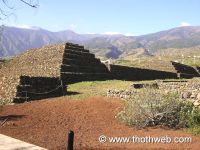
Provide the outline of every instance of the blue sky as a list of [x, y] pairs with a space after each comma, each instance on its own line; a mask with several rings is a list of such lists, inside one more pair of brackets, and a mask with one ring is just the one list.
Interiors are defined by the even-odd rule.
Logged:
[[140, 35], [159, 31], [181, 26], [182, 25], [189, 25], [196, 26], [200, 25], [200, 0], [39, 0], [40, 7], [36, 9], [32, 9], [22, 4], [17, 3], [14, 5], [18, 8], [15, 11], [17, 18], [13, 17], [10, 17], [5, 24], [25, 27], [32, 26], [38, 26], [51, 31], [59, 31], [69, 29], [79, 33], [121, 33], [129, 35]]

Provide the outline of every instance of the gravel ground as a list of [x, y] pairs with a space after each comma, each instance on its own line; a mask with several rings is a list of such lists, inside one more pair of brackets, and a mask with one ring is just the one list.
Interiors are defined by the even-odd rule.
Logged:
[[[71, 100], [66, 97], [61, 97], [59, 98], [49, 99], [28, 103], [13, 105], [6, 105], [0, 113], [0, 125], [9, 115], [9, 119], [0, 128], [0, 133], [46, 148], [52, 150], [61, 150], [66, 149], [67, 136], [67, 132], [72, 129], [75, 133], [75, 149], [111, 149], [115, 150], [120, 149], [122, 150], [127, 149], [147, 149], [168, 150], [172, 149], [174, 150], [178, 149], [185, 150], [187, 149], [198, 150], [200, 145], [200, 138], [186, 133], [181, 130], [175, 130], [164, 128], [150, 128], [139, 130], [126, 126], [118, 121], [115, 116], [123, 107], [123, 102], [117, 99], [101, 97], [93, 97], [82, 100]], [[131, 136], [143, 137], [147, 136], [156, 137], [166, 136], [171, 137], [192, 137], [192, 143], [173, 143], [169, 144], [153, 143], [149, 144], [145, 143], [109, 143], [107, 142], [103, 144], [99, 143], [98, 139], [100, 135], [110, 136], [114, 136], [133, 137]]]

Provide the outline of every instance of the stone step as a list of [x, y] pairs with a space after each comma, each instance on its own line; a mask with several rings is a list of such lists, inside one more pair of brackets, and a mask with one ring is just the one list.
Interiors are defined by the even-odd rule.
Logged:
[[65, 47], [75, 47], [80, 49], [84, 49], [84, 46], [78, 45], [79, 44], [69, 43], [69, 42], [65, 44]]
[[46, 85], [44, 86], [51, 85], [49, 86], [53, 85], [57, 85], [61, 83], [60, 82], [59, 78], [53, 77], [33, 77], [25, 76], [21, 76], [20, 79], [20, 85], [33, 85], [31, 86], [36, 85], [36, 86], [39, 85], [39, 86]]
[[77, 51], [84, 51], [84, 48], [72, 46], [66, 46], [65, 49], [69, 49]]
[[91, 57], [95, 58], [95, 55], [91, 53], [81, 52], [83, 51], [76, 51], [67, 49], [67, 50], [64, 51], [64, 54], [72, 54], [81, 56], [86, 57]]
[[63, 56], [63, 58], [76, 59], [80, 60], [85, 59], [91, 60], [90, 61], [95, 59], [95, 56], [94, 55], [90, 55], [89, 52], [86, 56], [86, 54], [84, 55], [80, 55], [68, 53], [64, 53]]
[[86, 49], [78, 49], [78, 50], [74, 48], [66, 47], [68, 48], [65, 48], [64, 52], [69, 51], [71, 51], [79, 53], [90, 53], [90, 51]]
[[62, 64], [69, 65], [73, 65], [86, 66], [90, 65], [91, 66], [97, 66], [95, 65], [105, 66], [105, 65], [101, 63], [99, 59], [92, 59], [94, 60], [83, 59], [79, 60], [75, 59], [65, 58], [62, 60]]
[[[19, 103], [26, 101], [43, 99], [46, 98], [56, 97], [64, 95], [63, 94], [64, 90], [66, 90], [66, 86], [61, 82], [60, 78], [52, 77], [35, 77], [25, 76], [21, 76], [20, 79], [20, 84], [15, 88], [17, 89], [16, 96], [14, 99], [14, 102]], [[64, 86], [61, 86], [62, 85]]]
[[95, 66], [86, 66], [70, 65], [61, 65], [61, 72], [73, 72], [78, 73], [76, 72], [85, 73], [109, 73], [109, 71], [106, 66], [97, 66], [99, 65]]
[[61, 85], [61, 83], [57, 84], [59, 85], [19, 85], [16, 87], [17, 91], [32, 91], [32, 92], [36, 91], [43, 92], [54, 89]]
[[13, 99], [13, 103], [23, 103], [27, 101], [29, 101], [29, 97], [14, 97]]
[[83, 50], [82, 51], [82, 52], [89, 53], [90, 53], [90, 50], [86, 49], [85, 49]]
[[[26, 101], [36, 100], [48, 98], [54, 97], [58, 97], [63, 95], [63, 92], [61, 88], [59, 89], [58, 89], [55, 91], [51, 92], [49, 91], [41, 93], [29, 92], [24, 92], [26, 91], [22, 92], [17, 92], [16, 95], [16, 100], [14, 101], [19, 102], [23, 102], [23, 100]], [[17, 100], [19, 101], [16, 101]]]

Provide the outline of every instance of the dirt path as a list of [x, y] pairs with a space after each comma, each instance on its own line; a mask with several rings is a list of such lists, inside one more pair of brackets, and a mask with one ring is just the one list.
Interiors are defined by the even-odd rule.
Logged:
[[[156, 150], [165, 149], [167, 150], [172, 149], [186, 149], [197, 150], [200, 146], [200, 138], [192, 136], [191, 135], [179, 130], [173, 130], [157, 128], [158, 129], [149, 129], [137, 130], [133, 128], [130, 128], [119, 122], [115, 117], [118, 111], [123, 107], [123, 103], [119, 100], [101, 97], [96, 97], [83, 100], [70, 100], [65, 97], [61, 98], [58, 98], [34, 102], [15, 105], [5, 106], [0, 114], [0, 125], [7, 115], [10, 119], [6, 121], [0, 129], [0, 133], [46, 148], [50, 149], [59, 150], [66, 149], [67, 133], [70, 129], [75, 131], [75, 149], [114, 149], [112, 150], [121, 149], [158, 149]], [[162, 136], [177, 137], [192, 137], [192, 142], [183, 144], [167, 144], [127, 143], [119, 144], [107, 142], [103, 144], [99, 143], [98, 139], [100, 135], [113, 136], [123, 136], [127, 137], [136, 136], [140, 137], [145, 136], [158, 137]]]

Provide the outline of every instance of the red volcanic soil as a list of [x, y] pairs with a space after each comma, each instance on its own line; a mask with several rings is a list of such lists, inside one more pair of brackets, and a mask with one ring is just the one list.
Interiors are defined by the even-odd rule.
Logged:
[[[115, 117], [117, 113], [123, 108], [123, 104], [121, 100], [102, 97], [89, 98], [82, 100], [71, 100], [65, 97], [50, 99], [28, 103], [4, 106], [2, 111], [0, 113], [0, 125], [7, 116], [10, 118], [0, 127], [0, 133], [46, 148], [54, 150], [62, 150], [66, 149], [67, 137], [68, 130], [73, 130], [75, 133], [75, 149], [111, 149], [115, 150], [120, 149], [155, 149], [159, 150], [164, 149], [168, 150], [171, 149], [180, 149], [182, 150], [187, 149], [196, 150], [200, 148], [200, 138], [188, 134], [180, 130], [176, 130], [159, 128], [151, 129], [153, 128], [139, 130], [126, 126], [118, 121]], [[110, 136], [118, 136], [129, 137], [134, 136], [141, 137], [145, 136], [158, 137], [162, 136], [175, 137], [192, 137], [192, 143], [173, 143], [169, 144], [157, 143], [119, 143], [109, 143], [107, 142], [103, 144], [99, 143], [98, 139], [100, 135]]]

